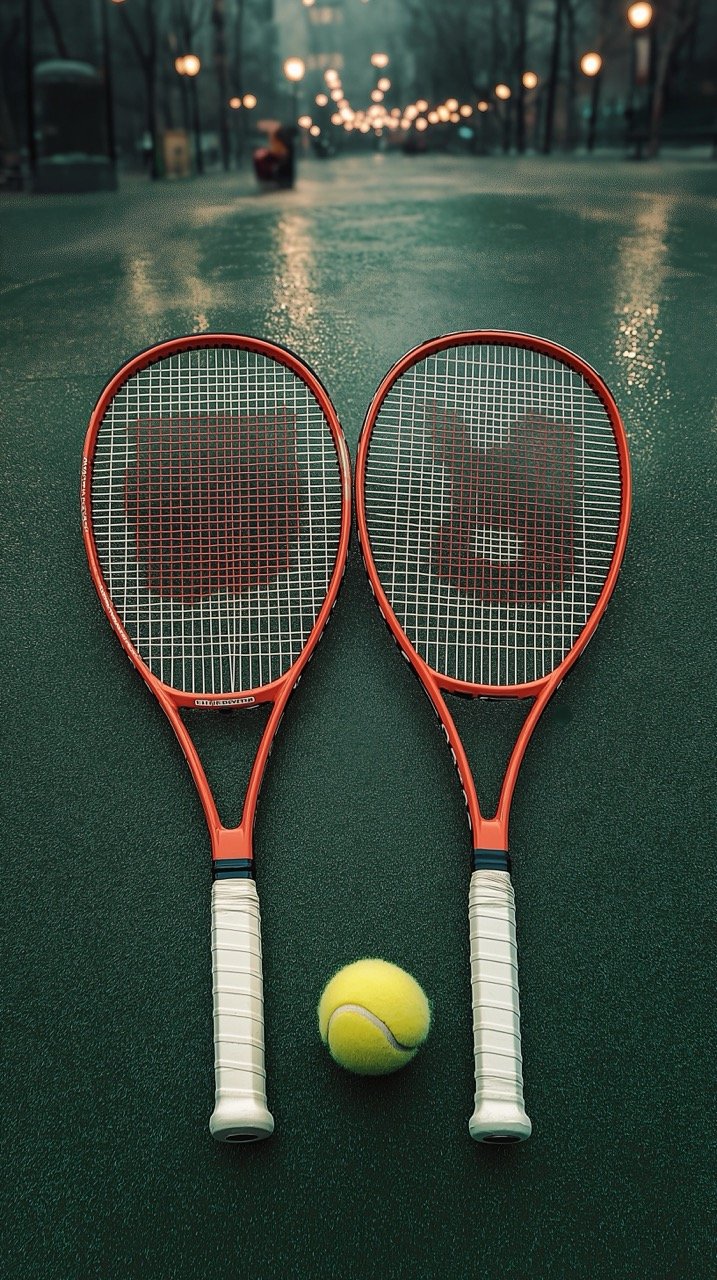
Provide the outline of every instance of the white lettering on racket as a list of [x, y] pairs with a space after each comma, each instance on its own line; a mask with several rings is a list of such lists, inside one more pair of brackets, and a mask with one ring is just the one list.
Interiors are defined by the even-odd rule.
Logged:
[[194, 704], [197, 707], [216, 707], [246, 705], [255, 703], [256, 700], [254, 696], [247, 696], [243, 697], [219, 699], [195, 699]]

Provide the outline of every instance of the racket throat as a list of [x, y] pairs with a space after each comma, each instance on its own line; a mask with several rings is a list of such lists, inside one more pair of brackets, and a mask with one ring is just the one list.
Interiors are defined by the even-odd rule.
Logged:
[[251, 844], [251, 834], [241, 825], [235, 828], [227, 828], [216, 826], [211, 828], [213, 871], [215, 879], [239, 878], [253, 879], [253, 858]]

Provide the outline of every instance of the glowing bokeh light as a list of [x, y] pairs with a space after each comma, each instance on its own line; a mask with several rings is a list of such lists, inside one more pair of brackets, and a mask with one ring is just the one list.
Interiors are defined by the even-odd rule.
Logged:
[[599, 74], [602, 67], [602, 57], [596, 52], [587, 52], [580, 58], [580, 68], [584, 75], [591, 78]]
[[646, 28], [652, 20], [653, 14], [653, 10], [652, 5], [642, 0], [638, 0], [638, 3], [631, 4], [627, 10], [627, 17], [628, 21], [633, 28], [639, 30]]

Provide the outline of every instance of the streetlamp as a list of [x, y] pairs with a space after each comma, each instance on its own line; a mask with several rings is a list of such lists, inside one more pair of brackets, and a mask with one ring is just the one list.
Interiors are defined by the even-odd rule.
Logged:
[[184, 84], [184, 77], [188, 78], [191, 86], [190, 97], [192, 110], [195, 157], [195, 166], [197, 174], [203, 174], [204, 170], [201, 143], [201, 128], [200, 123], [198, 97], [196, 89], [196, 78], [201, 69], [201, 61], [197, 55], [189, 53], [175, 58], [174, 64], [175, 70]]
[[298, 86], [305, 74], [305, 63], [298, 57], [292, 56], [285, 60], [283, 66], [284, 75], [292, 86], [292, 111], [294, 122], [298, 112]]
[[651, 76], [653, 59], [652, 54], [652, 32], [647, 29], [651, 27], [654, 14], [652, 5], [645, 0], [638, 0], [628, 6], [626, 17], [633, 33], [631, 59], [629, 94], [626, 114], [628, 129], [628, 135], [634, 124], [636, 90], [649, 84]]
[[503, 128], [503, 151], [507, 154], [510, 148], [510, 124], [511, 124], [509, 103], [513, 93], [507, 84], [500, 82], [494, 88], [494, 94], [496, 98], [505, 105], [501, 112]]
[[591, 102], [586, 146], [588, 152], [592, 152], [595, 141], [600, 85], [603, 62], [601, 55], [596, 52], [587, 52], [581, 57], [580, 64], [581, 71], [587, 78], [592, 80]]
[[643, 29], [649, 26], [652, 20], [653, 14], [653, 10], [652, 5], [644, 0], [637, 0], [639, 1], [630, 5], [627, 11], [628, 22], [636, 30]]
[[528, 96], [524, 98], [527, 121], [527, 126], [533, 137], [534, 148], [538, 150], [538, 144], [540, 113], [542, 105], [542, 93], [539, 89], [540, 79], [535, 71], [528, 69], [523, 72], [521, 79], [522, 86]]

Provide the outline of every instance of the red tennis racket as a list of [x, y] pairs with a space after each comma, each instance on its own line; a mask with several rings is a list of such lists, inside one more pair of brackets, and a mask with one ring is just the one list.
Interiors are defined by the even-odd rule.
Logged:
[[[110, 380], [93, 411], [85, 443], [81, 484], [83, 533], [92, 576], [106, 613], [125, 650], [164, 709], [190, 765], [209, 827], [213, 857], [212, 934], [216, 1100], [209, 1128], [216, 1139], [235, 1142], [267, 1137], [275, 1126], [266, 1101], [260, 918], [253, 872], [252, 832], [259, 789], [272, 742], [288, 699], [316, 645], [335, 602], [346, 561], [350, 524], [350, 461], [337, 415], [320, 381], [294, 354], [267, 341], [221, 334], [179, 338], [137, 355]], [[239, 827], [223, 827], [196, 747], [180, 713], [185, 709], [225, 710], [272, 704], [249, 778]]]
[[[359, 536], [371, 587], [392, 635], [413, 667], [440, 717], [464, 790], [473, 840], [469, 911], [476, 1091], [470, 1135], [482, 1142], [520, 1141], [532, 1132], [523, 1097], [514, 901], [507, 850], [509, 811], [522, 757], [546, 704], [591, 637], [613, 590], [626, 544], [630, 507], [630, 475], [626, 436], [615, 402], [601, 378], [582, 359], [550, 342], [526, 335], [487, 331], [452, 334], [423, 344], [403, 357], [384, 378], [369, 407], [356, 456], [356, 501]], [[446, 702], [446, 694], [534, 699], [506, 768], [495, 816], [482, 815], [467, 757]]]

